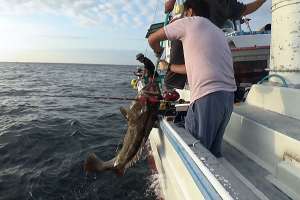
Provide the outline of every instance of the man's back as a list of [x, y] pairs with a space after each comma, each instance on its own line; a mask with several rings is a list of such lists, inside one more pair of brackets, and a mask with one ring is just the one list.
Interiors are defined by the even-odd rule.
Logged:
[[146, 57], [144, 57], [144, 62], [143, 60], [144, 66], [145, 68], [149, 70], [150, 74], [153, 75], [154, 73], [155, 67], [152, 61]]
[[186, 17], [175, 22], [165, 27], [165, 31], [168, 39], [173, 40], [179, 39], [182, 41], [185, 55], [185, 63], [187, 71], [188, 79], [191, 91], [191, 100], [192, 102], [210, 93], [223, 90], [224, 91], [235, 91], [236, 88], [234, 76], [231, 52], [227, 43], [227, 41], [222, 31], [213, 24], [208, 19], [201, 17]]

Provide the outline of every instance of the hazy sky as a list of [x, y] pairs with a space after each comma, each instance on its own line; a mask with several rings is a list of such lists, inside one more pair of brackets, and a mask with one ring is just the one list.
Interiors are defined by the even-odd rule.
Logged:
[[[135, 58], [135, 54], [139, 52], [151, 52], [144, 37], [149, 25], [154, 22], [160, 22], [163, 18], [163, 0], [0, 0], [0, 61], [55, 62], [88, 63], [131, 64], [136, 64]], [[257, 12], [253, 15], [251, 23], [254, 28], [260, 27], [264, 24], [271, 22], [271, 13], [270, 15], [271, 0], [267, 0], [269, 1]], [[241, 2], [247, 3], [249, 0]]]

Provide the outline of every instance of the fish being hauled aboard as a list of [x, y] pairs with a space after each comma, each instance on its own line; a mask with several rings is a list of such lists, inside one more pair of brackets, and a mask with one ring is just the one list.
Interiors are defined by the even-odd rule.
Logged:
[[139, 158], [141, 154], [143, 147], [147, 140], [151, 130], [155, 123], [157, 119], [157, 115], [159, 110], [161, 95], [158, 85], [154, 81], [145, 86], [138, 94], [136, 100], [133, 101], [131, 107], [128, 109], [121, 107], [120, 110], [122, 114], [128, 122], [128, 128], [124, 138], [122, 147], [115, 157], [110, 160], [105, 162], [98, 158], [94, 153], [90, 153], [87, 158], [84, 165], [84, 170], [87, 172], [100, 172], [106, 170], [111, 170], [115, 171], [119, 175], [123, 175], [126, 169], [134, 164]]

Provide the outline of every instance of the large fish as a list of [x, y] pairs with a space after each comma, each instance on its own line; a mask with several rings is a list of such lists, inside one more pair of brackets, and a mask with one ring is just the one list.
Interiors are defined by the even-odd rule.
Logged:
[[119, 109], [127, 121], [128, 123], [128, 128], [124, 138], [122, 147], [115, 157], [110, 160], [105, 162], [98, 158], [94, 153], [90, 153], [84, 164], [84, 170], [87, 172], [100, 172], [106, 170], [111, 170], [115, 171], [119, 175], [123, 175], [126, 169], [134, 164], [138, 160], [141, 153], [143, 147], [147, 140], [151, 130], [157, 118], [159, 107], [159, 101], [161, 97], [159, 88], [156, 83], [150, 83], [141, 90], [138, 95], [136, 100], [134, 101], [129, 109], [121, 108]]

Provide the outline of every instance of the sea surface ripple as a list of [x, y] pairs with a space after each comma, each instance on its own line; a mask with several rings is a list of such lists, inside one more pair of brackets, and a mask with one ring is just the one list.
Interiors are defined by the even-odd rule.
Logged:
[[143, 199], [155, 199], [155, 195], [148, 189], [150, 184], [149, 180], [150, 170], [145, 159], [139, 161], [135, 167], [128, 170], [124, 177], [118, 177], [111, 172], [106, 172], [89, 176], [84, 173], [82, 167], [85, 158], [88, 152], [94, 152], [104, 160], [112, 158], [118, 145], [122, 140], [127, 127], [119, 111], [119, 106], [129, 106], [129, 101], [91, 99], [66, 97], [50, 97], [54, 96], [118, 96], [135, 97], [135, 91], [130, 88], [130, 83], [135, 67], [126, 66], [56, 64], [1, 63], [0, 63], [0, 180], [0, 200], [45, 200], [68, 199], [72, 200], [97, 199], [122, 199], [126, 200]]

